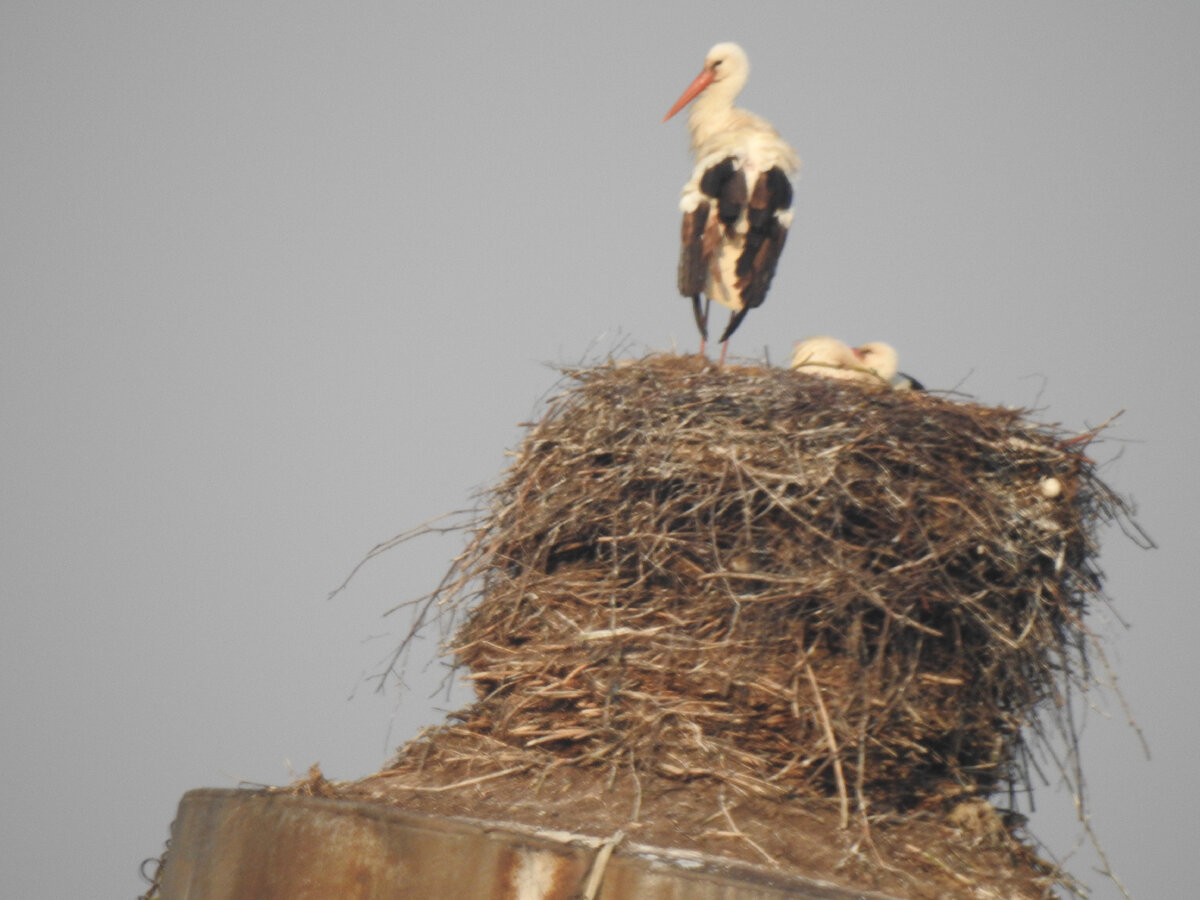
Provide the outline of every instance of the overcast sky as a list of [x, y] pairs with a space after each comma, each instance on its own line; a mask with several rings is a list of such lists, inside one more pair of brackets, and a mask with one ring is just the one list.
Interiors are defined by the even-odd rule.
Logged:
[[[1100, 695], [1083, 734], [1094, 826], [1120, 875], [1141, 900], [1190, 896], [1200, 790], [1196, 596], [1197, 294], [1200, 283], [1200, 4], [1181, 2], [946, 2], [710, 3], [82, 3], [10, 0], [0, 8], [0, 567], [6, 624], [0, 629], [1, 895], [130, 898], [143, 890], [137, 863], [160, 852], [179, 797], [191, 787], [284, 782], [316, 761], [333, 778], [360, 778], [462, 698], [431, 695], [442, 673], [415, 659], [409, 687], [376, 694], [368, 681], [408, 623], [383, 611], [434, 586], [462, 539], [431, 536], [376, 560], [333, 602], [325, 597], [372, 544], [472, 500], [496, 476], [556, 374], [548, 367], [623, 345], [629, 353], [698, 345], [687, 302], [675, 295], [679, 190], [690, 172], [683, 121], [659, 122], [717, 40], [740, 41], [754, 65], [742, 104], [772, 120], [803, 158], [794, 226], [770, 296], [734, 336], [731, 354], [784, 360], [793, 341], [812, 333], [895, 344], [903, 367], [933, 388], [955, 388], [988, 403], [1040, 407], [1042, 418], [1081, 430], [1124, 411], [1095, 453], [1109, 484], [1133, 499], [1159, 550], [1142, 551], [1116, 530], [1105, 531], [1102, 563], [1120, 616], [1094, 616], [1154, 755], [1147, 761], [1116, 703]], [[1067, 795], [1043, 790], [1033, 828], [1061, 855], [1078, 842]], [[1101, 900], [1119, 897], [1085, 848], [1068, 861]]]

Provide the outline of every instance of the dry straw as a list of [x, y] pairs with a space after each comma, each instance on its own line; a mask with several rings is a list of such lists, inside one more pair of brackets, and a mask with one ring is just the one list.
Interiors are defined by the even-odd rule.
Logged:
[[510, 468], [472, 522], [473, 537], [439, 589], [418, 601], [417, 632], [446, 611], [458, 617], [451, 650], [479, 692], [457, 726], [519, 750], [534, 748], [575, 764], [620, 765], [675, 778], [713, 777], [745, 792], [771, 796], [813, 792], [840, 799], [844, 824], [850, 804], [901, 811], [941, 796], [983, 795], [1028, 784], [1030, 746], [1054, 732], [1072, 744], [1071, 693], [1090, 685], [1093, 641], [1083, 617], [1099, 595], [1096, 529], [1126, 511], [1084, 454], [1093, 433], [1071, 439], [1017, 411], [776, 369], [708, 367], [693, 357], [657, 356], [629, 363], [568, 370], [563, 390], [529, 428]]

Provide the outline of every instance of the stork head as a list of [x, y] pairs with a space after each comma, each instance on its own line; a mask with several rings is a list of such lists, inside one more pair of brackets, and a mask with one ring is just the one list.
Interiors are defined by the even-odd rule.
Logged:
[[688, 87], [661, 121], [667, 121], [710, 86], [718, 86], [723, 95], [728, 96], [730, 103], [745, 85], [749, 74], [749, 64], [747, 55], [739, 45], [729, 42], [716, 44], [708, 53], [701, 72]]
[[884, 381], [890, 381], [898, 372], [898, 354], [894, 348], [884, 342], [872, 342], [860, 346], [853, 351], [859, 359], [859, 365], [873, 371]]

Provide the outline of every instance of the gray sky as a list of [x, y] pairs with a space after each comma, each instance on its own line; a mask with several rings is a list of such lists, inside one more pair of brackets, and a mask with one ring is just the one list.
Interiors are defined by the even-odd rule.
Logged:
[[[1083, 735], [1094, 825], [1119, 873], [1142, 900], [1182, 897], [1197, 831], [1196, 533], [1196, 295], [1200, 279], [1200, 5], [1178, 2], [769, 3], [731, 13], [728, 4], [69, 3], [7, 2], [0, 12], [0, 490], [5, 627], [0, 630], [0, 753], [8, 783], [1, 813], [0, 896], [134, 897], [139, 860], [159, 853], [180, 794], [191, 787], [283, 782], [317, 760], [335, 778], [362, 777], [458, 699], [430, 696], [441, 673], [415, 666], [409, 690], [374, 694], [367, 681], [408, 623], [382, 611], [435, 585], [461, 539], [429, 538], [377, 560], [334, 602], [324, 596], [373, 543], [468, 502], [506, 466], [504, 455], [556, 376], [543, 363], [572, 362], [624, 340], [632, 351], [697, 346], [688, 303], [674, 294], [679, 191], [690, 169], [683, 121], [658, 122], [719, 39], [743, 43], [754, 67], [741, 103], [772, 120], [803, 157], [796, 221], [770, 296], [734, 337], [731, 353], [783, 360], [795, 339], [817, 333], [894, 343], [904, 368], [935, 388], [957, 388], [987, 403], [1041, 406], [1044, 418], [1079, 430], [1126, 410], [1098, 453], [1106, 480], [1133, 499], [1160, 549], [1146, 553], [1112, 530], [1102, 558], [1117, 609], [1133, 629], [1095, 616], [1154, 755], [1148, 762], [1114, 701], [1100, 696]], [[1079, 834], [1066, 795], [1044, 790], [1033, 826], [1060, 854]], [[1104, 900], [1119, 896], [1083, 849], [1068, 863]]]

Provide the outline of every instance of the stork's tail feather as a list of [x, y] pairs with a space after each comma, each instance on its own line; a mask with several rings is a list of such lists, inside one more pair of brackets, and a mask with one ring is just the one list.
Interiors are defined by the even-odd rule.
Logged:
[[906, 373], [900, 372], [891, 379], [892, 386], [899, 390], [910, 390], [922, 392], [926, 390], [925, 386], [919, 381]]
[[693, 309], [695, 320], [703, 341], [706, 341], [708, 336], [707, 323], [710, 302], [706, 297], [702, 312], [700, 296], [695, 294], [692, 298]]
[[719, 339], [722, 343], [727, 342], [731, 336], [737, 329], [746, 315], [750, 307], [747, 306], [733, 313], [724, 331]]

